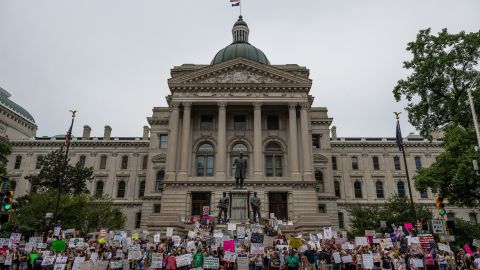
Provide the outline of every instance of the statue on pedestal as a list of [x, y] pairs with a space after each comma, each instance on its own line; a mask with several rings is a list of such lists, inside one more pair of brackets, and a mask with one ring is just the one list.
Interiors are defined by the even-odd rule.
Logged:
[[243, 187], [244, 179], [246, 178], [247, 170], [247, 159], [246, 161], [243, 157], [243, 153], [240, 153], [240, 154], [239, 158], [235, 159], [234, 163], [235, 167], [235, 173], [236, 185], [236, 189], [242, 189]]
[[[226, 223], [227, 221], [227, 213], [229, 205], [229, 199], [226, 195], [226, 192], [223, 192], [223, 197], [219, 200], [218, 207], [219, 211], [218, 218], [218, 223]], [[223, 213], [224, 218], [222, 219], [221, 220], [222, 214]]]
[[[251, 198], [250, 202], [253, 212], [253, 216], [252, 220], [255, 224], [256, 223], [260, 222], [261, 218], [261, 202], [259, 198], [257, 196], [257, 192], [254, 192], [254, 196], [255, 197]], [[258, 218], [257, 220], [257, 216], [258, 214]]]

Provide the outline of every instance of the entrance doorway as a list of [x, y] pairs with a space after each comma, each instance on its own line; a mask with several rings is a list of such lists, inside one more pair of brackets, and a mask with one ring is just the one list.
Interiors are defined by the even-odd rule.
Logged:
[[210, 207], [211, 192], [195, 192], [191, 195], [192, 197], [192, 202], [191, 215], [194, 216], [202, 216], [203, 214], [203, 207], [206, 206]]
[[288, 219], [288, 209], [287, 205], [288, 201], [287, 200], [288, 196], [287, 192], [272, 192], [270, 193], [269, 194], [269, 213], [274, 213], [274, 214], [277, 219], [281, 219], [284, 220]]

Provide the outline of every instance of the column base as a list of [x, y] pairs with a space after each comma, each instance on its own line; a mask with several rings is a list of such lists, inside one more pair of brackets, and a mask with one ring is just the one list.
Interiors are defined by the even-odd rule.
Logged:
[[165, 180], [170, 181], [175, 181], [176, 179], [176, 177], [175, 172], [166, 172], [165, 179]]
[[188, 180], [188, 173], [186, 172], [179, 172], [179, 174], [177, 176], [177, 180]]
[[291, 178], [291, 180], [302, 180], [302, 176], [299, 171], [294, 171], [296, 172], [291, 172], [290, 176]]
[[311, 181], [315, 178], [313, 178], [313, 174], [310, 172], [306, 172], [308, 173], [304, 173], [303, 176], [303, 180], [306, 181]]
[[254, 180], [262, 180], [263, 178], [263, 173], [261, 172], [254, 172]]

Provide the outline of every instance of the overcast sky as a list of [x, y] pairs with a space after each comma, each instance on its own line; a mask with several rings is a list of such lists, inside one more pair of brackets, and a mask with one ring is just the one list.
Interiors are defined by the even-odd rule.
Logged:
[[[34, 117], [38, 126], [37, 136], [63, 134], [69, 126], [69, 109], [74, 108], [79, 111], [76, 120], [74, 135], [80, 136], [83, 125], [91, 125], [93, 136], [102, 136], [104, 124], [113, 127], [112, 136], [141, 136], [143, 127], [154, 106], [166, 106], [165, 97], [169, 92], [167, 84], [171, 67], [185, 63], [209, 64], [216, 52], [231, 42], [231, 28], [238, 16], [239, 8], [229, 6], [229, 0], [76, 0], [0, 0], [0, 86], [10, 92], [13, 100], [28, 110]], [[405, 49], [408, 42], [413, 41], [419, 30], [431, 27], [435, 33], [446, 27], [452, 32], [464, 31], [478, 31], [480, 27], [480, 0], [432, 0], [428, 1], [344, 0], [243, 0], [243, 15], [250, 28], [250, 43], [262, 50], [273, 64], [295, 63], [309, 68], [313, 83], [311, 94], [315, 96], [314, 106], [327, 107], [340, 136], [394, 136], [395, 121], [393, 111], [403, 110], [404, 104], [394, 102], [392, 90], [397, 81], [408, 74], [402, 68], [402, 62], [410, 57]], [[403, 112], [402, 125], [404, 136], [413, 131]]]

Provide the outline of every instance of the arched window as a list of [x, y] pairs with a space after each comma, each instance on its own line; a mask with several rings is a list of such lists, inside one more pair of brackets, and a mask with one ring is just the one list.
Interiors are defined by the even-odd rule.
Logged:
[[[231, 163], [231, 176], [235, 176], [235, 169], [236, 169], [234, 164], [236, 159], [239, 158], [240, 153], [242, 153], [245, 160], [247, 160], [247, 166], [248, 164], [248, 149], [246, 145], [242, 143], [236, 143], [232, 148], [231, 155], [231, 159], [230, 157]], [[248, 173], [248, 165], [247, 167], [247, 175]]]
[[36, 159], [36, 164], [35, 169], [41, 169], [41, 167], [43, 160], [43, 155], [38, 155]]
[[145, 181], [141, 181], [140, 183], [139, 190], [139, 197], [143, 197], [145, 193]]
[[196, 175], [199, 176], [214, 176], [214, 169], [215, 155], [213, 146], [209, 143], [202, 143], [198, 149], [196, 156]]
[[361, 183], [360, 181], [356, 181], [354, 184], [354, 192], [355, 198], [361, 198], [363, 197], [362, 192], [362, 188]]
[[163, 181], [165, 177], [165, 170], [163, 169], [159, 169], [161, 170], [157, 171], [156, 178], [156, 190], [158, 191], [162, 190], [162, 187]]
[[121, 169], [127, 169], [128, 167], [128, 157], [129, 156], [126, 155], [122, 156], [121, 165]]
[[336, 197], [341, 198], [341, 193], [340, 182], [336, 181], [334, 181], [334, 185], [335, 195]]
[[377, 198], [384, 198], [384, 193], [383, 182], [379, 181], [377, 181], [375, 185], [376, 185], [376, 190]]
[[102, 155], [100, 158], [99, 170], [100, 169], [106, 169], [107, 159], [107, 155]]
[[397, 188], [398, 196], [401, 197], [406, 197], [405, 186], [404, 182], [402, 181], [398, 181], [397, 184]]
[[125, 197], [125, 193], [126, 185], [125, 181], [122, 180], [118, 182], [117, 193], [117, 198], [123, 198]]
[[344, 229], [345, 227], [344, 218], [344, 214], [342, 212], [338, 212], [338, 221], [339, 227], [340, 229]]
[[95, 195], [98, 196], [102, 196], [103, 194], [104, 186], [104, 182], [102, 181], [97, 181], [96, 184]]
[[272, 143], [267, 144], [265, 154], [265, 164], [266, 176], [269, 177], [279, 177], [283, 176], [283, 155], [282, 150], [279, 144], [275, 142], [270, 142]]
[[315, 172], [315, 178], [317, 185], [319, 193], [320, 192], [324, 192], [324, 183], [323, 174], [321, 170], [320, 169], [316, 169]]

